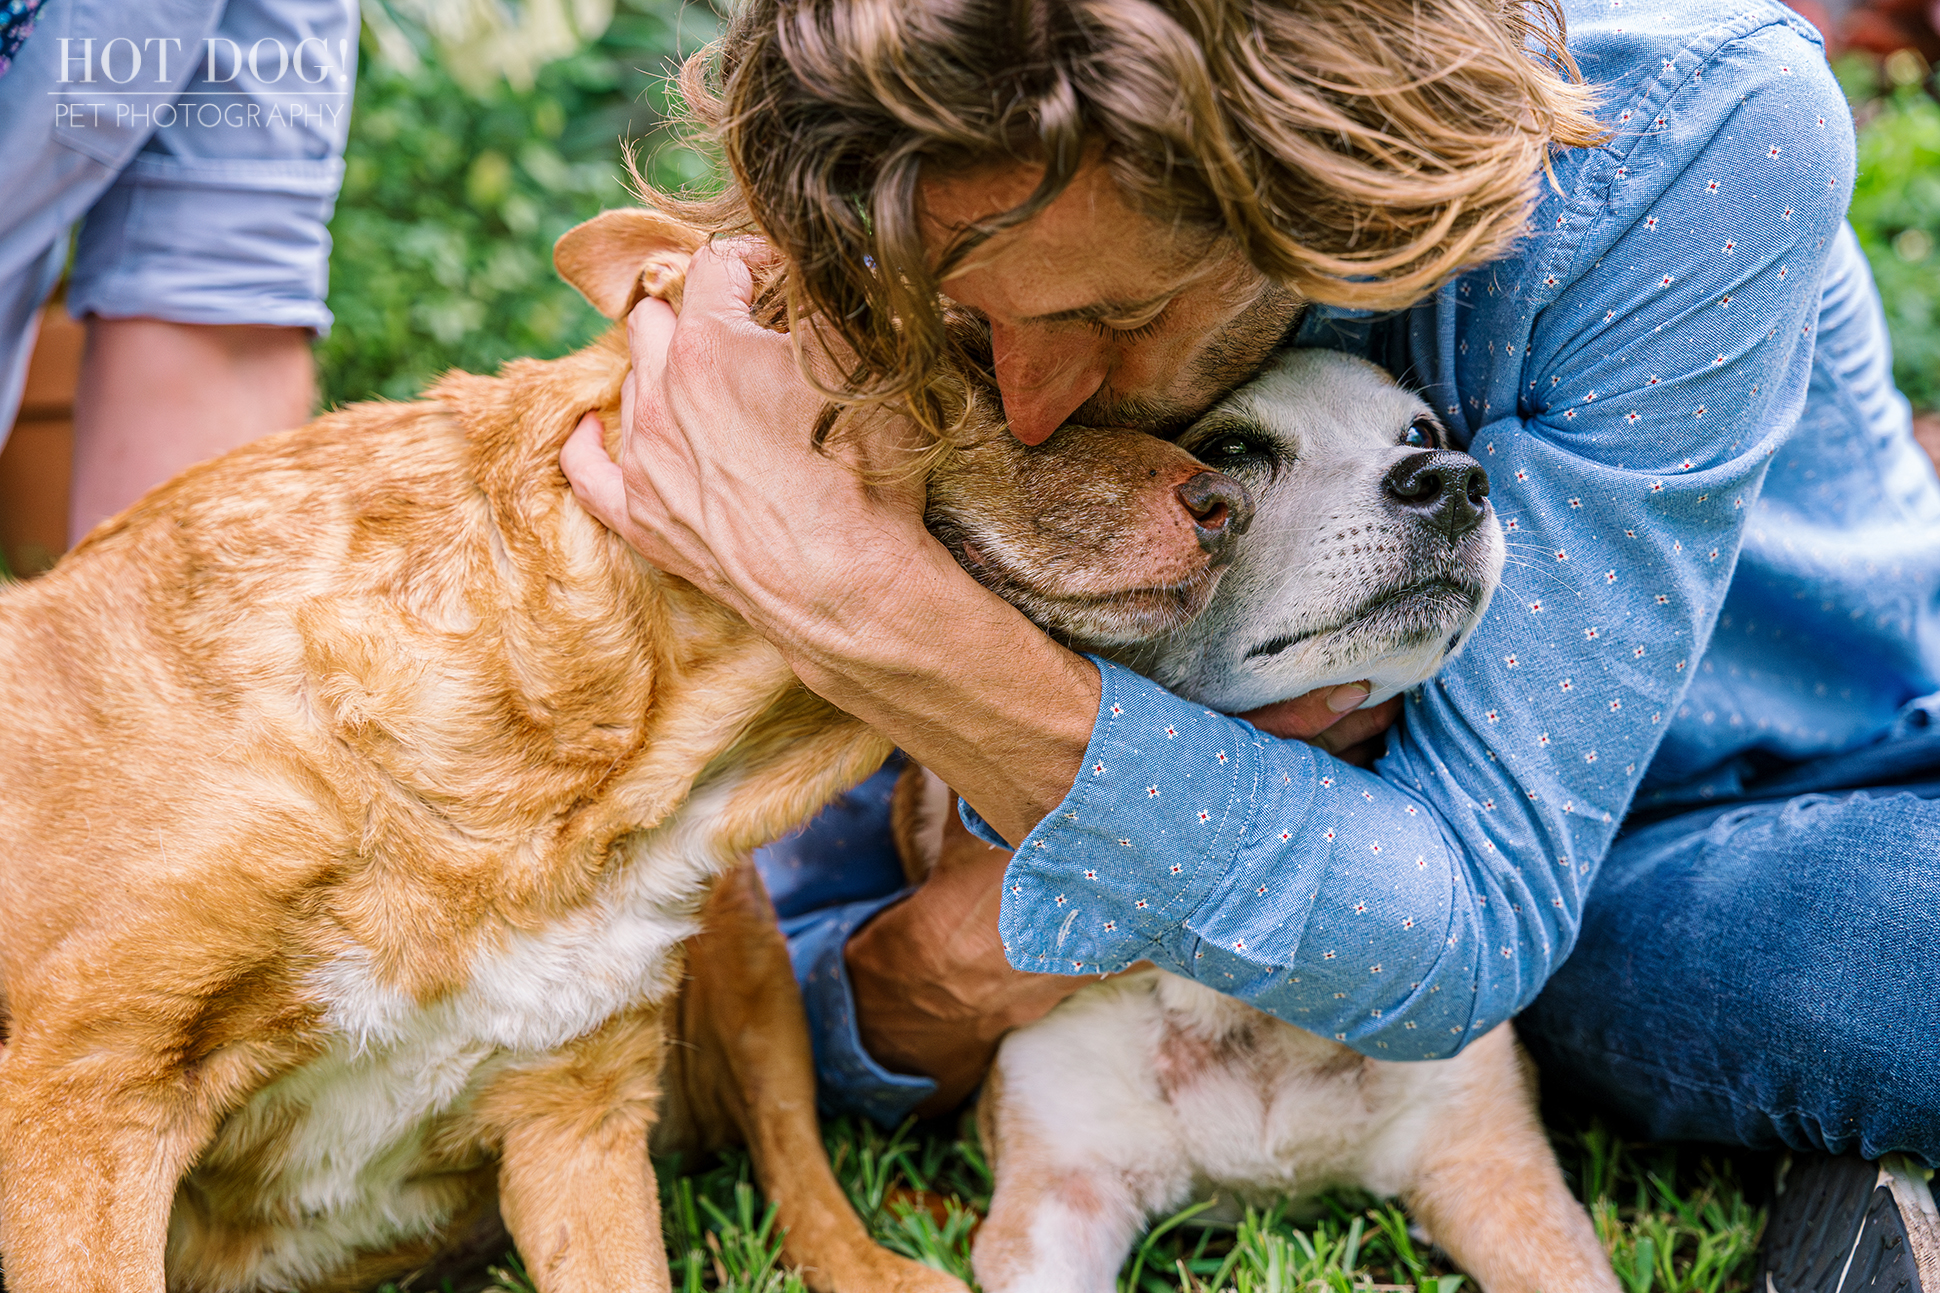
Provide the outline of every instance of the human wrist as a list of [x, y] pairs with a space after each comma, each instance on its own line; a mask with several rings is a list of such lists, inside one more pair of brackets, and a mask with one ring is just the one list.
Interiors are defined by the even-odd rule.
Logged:
[[764, 630], [811, 690], [840, 689], [845, 679], [881, 672], [919, 672], [937, 659], [937, 625], [963, 621], [965, 608], [994, 597], [974, 583], [924, 531], [908, 544], [878, 544], [859, 556], [856, 545], [843, 545], [843, 556], [802, 569], [804, 584], [793, 603], [778, 607]]
[[1064, 798], [1081, 765], [1097, 711], [1100, 683], [1095, 665], [1051, 640], [1020, 612], [975, 582], [926, 532], [903, 547], [883, 544], [845, 564], [813, 556], [795, 566], [787, 596], [751, 597], [748, 618], [778, 649], [803, 684], [835, 706], [865, 721], [953, 786], [1003, 836], [1015, 843]]

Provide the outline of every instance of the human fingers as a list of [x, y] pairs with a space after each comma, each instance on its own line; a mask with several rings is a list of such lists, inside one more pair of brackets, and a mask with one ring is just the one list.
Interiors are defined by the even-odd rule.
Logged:
[[1318, 690], [1238, 715], [1270, 734], [1289, 739], [1310, 740], [1342, 721], [1344, 716], [1356, 710], [1372, 691], [1367, 682], [1356, 682]]
[[665, 301], [655, 298], [645, 298], [628, 314], [626, 322], [629, 349], [635, 370], [656, 377], [665, 369], [668, 346], [677, 328], [678, 316]]
[[596, 414], [587, 413], [562, 447], [559, 462], [583, 508], [655, 566], [677, 575], [725, 600], [727, 595], [716, 569], [706, 558], [683, 529], [673, 523], [653, 482], [636, 472], [631, 485], [625, 468], [606, 453], [603, 424]]
[[610, 529], [623, 533], [628, 515], [625, 481], [622, 471], [605, 450], [603, 425], [597, 414], [588, 412], [562, 447], [560, 455], [560, 465], [581, 505]]
[[764, 243], [752, 238], [736, 238], [712, 242], [697, 251], [690, 262], [683, 290], [683, 313], [694, 313], [736, 323], [749, 323], [754, 289], [754, 264], [764, 260]]
[[1402, 699], [1397, 696], [1373, 708], [1353, 711], [1343, 716], [1339, 722], [1312, 739], [1313, 744], [1347, 761], [1347, 751], [1378, 739], [1398, 720], [1402, 709]]
[[677, 326], [677, 317], [666, 302], [651, 298], [642, 300], [629, 312], [626, 322], [629, 351], [632, 363], [621, 384], [621, 443], [619, 457], [623, 470], [634, 454], [637, 411], [643, 382], [659, 384], [664, 376], [667, 350]]
[[788, 364], [795, 364], [794, 348], [798, 344], [818, 382], [831, 389], [844, 385], [855, 356], [838, 330], [815, 315], [801, 321], [800, 331], [787, 339], [756, 322], [751, 315], [756, 280], [782, 260], [781, 254], [767, 241], [751, 237], [718, 240], [696, 253], [689, 269], [683, 300], [683, 315], [695, 313], [742, 332], [750, 331], [776, 338], [775, 355], [786, 355]]

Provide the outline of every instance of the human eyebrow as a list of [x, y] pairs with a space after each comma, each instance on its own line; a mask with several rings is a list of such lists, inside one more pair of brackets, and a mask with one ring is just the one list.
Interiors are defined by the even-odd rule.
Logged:
[[1135, 328], [1156, 318], [1179, 293], [1175, 290], [1138, 302], [1104, 301], [1070, 309], [1027, 318], [1021, 322], [1036, 324], [1051, 324], [1071, 322], [1106, 323]]

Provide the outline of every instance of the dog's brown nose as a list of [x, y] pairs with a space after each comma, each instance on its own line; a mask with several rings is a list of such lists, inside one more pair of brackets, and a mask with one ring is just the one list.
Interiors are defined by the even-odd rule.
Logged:
[[1402, 459], [1389, 470], [1382, 483], [1386, 494], [1403, 508], [1416, 513], [1431, 527], [1442, 530], [1453, 543], [1476, 529], [1486, 516], [1489, 482], [1484, 468], [1466, 454], [1444, 451], [1422, 451]]
[[1176, 488], [1176, 495], [1191, 518], [1200, 546], [1217, 559], [1226, 559], [1238, 537], [1244, 533], [1252, 521], [1254, 506], [1250, 496], [1238, 481], [1217, 471], [1205, 470], [1194, 475]]

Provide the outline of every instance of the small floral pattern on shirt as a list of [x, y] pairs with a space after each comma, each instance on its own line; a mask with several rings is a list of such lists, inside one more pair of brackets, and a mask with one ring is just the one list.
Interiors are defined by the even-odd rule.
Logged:
[[1408, 699], [1404, 727], [1373, 774], [1207, 711], [1109, 663], [1087, 765], [1096, 769], [1015, 855], [1000, 926], [1013, 962], [1028, 969], [1101, 972], [1144, 957], [1385, 1059], [1444, 1056], [1525, 1006], [1573, 943], [1585, 891], [1693, 679], [1687, 663], [1704, 658], [1761, 485], [1807, 393], [1820, 288], [1853, 174], [1852, 132], [1819, 124], [1845, 109], [1805, 27], [1775, 3], [1736, 8], [1711, 0], [1638, 0], [1619, 12], [1569, 5], [1571, 42], [1590, 71], [1629, 70], [1603, 88], [1609, 145], [1562, 156], [1518, 255], [1470, 274], [1397, 320], [1318, 317], [1304, 337], [1415, 371], [1457, 438], [1488, 467], [1510, 550], [1504, 585], [1462, 658]]

